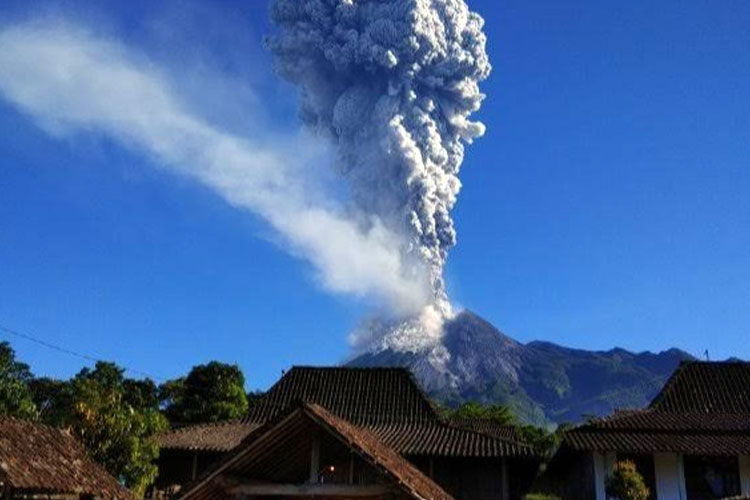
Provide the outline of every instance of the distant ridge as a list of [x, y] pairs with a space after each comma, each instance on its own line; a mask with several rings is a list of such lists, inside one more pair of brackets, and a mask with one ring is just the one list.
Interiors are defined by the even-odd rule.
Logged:
[[410, 369], [429, 395], [444, 404], [456, 405], [468, 400], [509, 405], [524, 421], [541, 425], [566, 422], [579, 422], [592, 415], [603, 416], [617, 409], [644, 407], [649, 403], [681, 361], [694, 359], [690, 354], [675, 348], [658, 353], [634, 353], [618, 347], [604, 352], [569, 348], [548, 342], [533, 342], [523, 344], [503, 334], [492, 325], [472, 312], [464, 311], [446, 325], [444, 343], [451, 356], [443, 371], [436, 370], [425, 353], [406, 353], [389, 350], [361, 355], [349, 362], [347, 366], [402, 366]]

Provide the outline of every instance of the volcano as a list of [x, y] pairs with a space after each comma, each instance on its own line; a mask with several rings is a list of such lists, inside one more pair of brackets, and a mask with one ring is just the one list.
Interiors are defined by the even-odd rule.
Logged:
[[445, 324], [443, 343], [451, 358], [437, 367], [427, 352], [398, 352], [390, 349], [362, 354], [346, 364], [363, 367], [386, 366], [401, 366], [409, 368], [427, 393], [437, 401], [448, 406], [455, 406], [467, 401], [508, 405], [522, 421], [539, 425], [580, 422], [591, 416], [603, 416], [617, 409], [638, 408], [647, 405], [681, 361], [693, 359], [690, 354], [675, 348], [657, 353], [646, 352], [636, 353], [619, 348], [603, 351], [592, 351], [570, 348], [547, 342], [520, 343], [501, 332], [491, 324], [470, 311], [464, 311]]

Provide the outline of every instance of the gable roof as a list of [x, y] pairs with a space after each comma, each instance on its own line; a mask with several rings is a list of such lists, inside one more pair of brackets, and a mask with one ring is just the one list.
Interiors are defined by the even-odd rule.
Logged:
[[180, 500], [219, 500], [226, 496], [221, 493], [222, 485], [222, 476], [229, 474], [236, 476], [248, 464], [257, 463], [257, 456], [274, 446], [274, 442], [284, 444], [284, 439], [294, 429], [300, 426], [300, 419], [309, 419], [343, 443], [370, 465], [393, 479], [395, 485], [416, 500], [454, 500], [449, 494], [400, 455], [380, 441], [377, 437], [365, 429], [354, 425], [315, 404], [300, 402], [292, 406], [286, 414], [281, 414], [273, 421], [256, 430], [250, 438], [246, 440], [218, 465], [193, 484], [188, 487]]
[[74, 494], [85, 494], [108, 499], [132, 499], [133, 495], [100, 466], [88, 457], [82, 445], [67, 431], [37, 423], [2, 417], [0, 421], [0, 475], [13, 489], [34, 492]]
[[718, 413], [729, 414], [733, 413], [750, 414], [750, 362], [702, 362], [692, 361], [682, 363], [669, 379], [662, 390], [651, 403], [650, 408], [657, 411], [683, 413]]
[[371, 368], [295, 366], [281, 377], [249, 412], [246, 422], [265, 422], [287, 409], [293, 402], [301, 400], [314, 402], [354, 424], [373, 424], [418, 422], [435, 419], [437, 415], [431, 403], [422, 392], [409, 371], [404, 368]]
[[565, 433], [563, 444], [577, 450], [616, 451], [635, 453], [668, 452], [709, 455], [727, 455], [750, 454], [750, 362], [698, 362], [692, 361], [681, 364], [646, 410], [617, 412], [612, 416], [591, 421]]
[[458, 456], [469, 457], [536, 457], [536, 452], [513, 435], [506, 435], [498, 428], [490, 429], [487, 423], [443, 421], [406, 368], [300, 367], [293, 367], [252, 407], [247, 417], [240, 421], [192, 426], [176, 429], [160, 436], [160, 444], [163, 449], [217, 452], [229, 452], [265, 423], [284, 413], [299, 400], [318, 405], [340, 418], [367, 429], [395, 451], [404, 455]]

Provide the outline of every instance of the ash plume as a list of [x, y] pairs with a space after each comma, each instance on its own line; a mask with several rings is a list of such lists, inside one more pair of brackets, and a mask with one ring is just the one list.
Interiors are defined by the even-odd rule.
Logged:
[[414, 350], [439, 338], [441, 319], [453, 315], [442, 274], [449, 250], [457, 241], [451, 212], [462, 184], [458, 177], [466, 143], [484, 134], [485, 126], [469, 117], [478, 110], [484, 97], [478, 84], [490, 74], [482, 17], [470, 11], [464, 0], [272, 0], [271, 15], [280, 32], [265, 41], [275, 58], [279, 74], [300, 88], [300, 117], [308, 127], [331, 140], [336, 149], [335, 168], [349, 183], [354, 210], [373, 216], [406, 240], [400, 249], [406, 259], [415, 258], [427, 271], [432, 296], [421, 312], [404, 321], [372, 321], [355, 334], [355, 343], [379, 343], [383, 346]]

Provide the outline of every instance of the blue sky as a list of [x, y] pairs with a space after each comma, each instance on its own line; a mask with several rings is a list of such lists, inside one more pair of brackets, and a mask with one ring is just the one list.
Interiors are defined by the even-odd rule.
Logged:
[[[462, 174], [463, 188], [455, 214], [459, 243], [448, 258], [447, 281], [454, 302], [477, 312], [520, 341], [544, 340], [591, 349], [661, 350], [675, 345], [699, 356], [707, 348], [713, 358], [750, 357], [747, 341], [750, 322], [750, 101], [747, 97], [750, 78], [750, 4], [744, 1], [669, 0], [664, 2], [477, 0], [469, 4], [485, 18], [493, 73], [482, 89], [488, 96], [480, 114], [488, 133], [469, 148]], [[97, 133], [53, 137], [7, 101], [0, 100], [0, 324], [79, 352], [108, 359], [161, 378], [179, 376], [193, 365], [213, 359], [240, 363], [252, 388], [268, 386], [290, 364], [336, 364], [348, 355], [347, 335], [369, 308], [361, 301], [323, 290], [310, 265], [284, 251], [262, 219], [232, 207], [207, 188], [161, 169], [152, 160]], [[0, 6], [0, 23], [4, 28], [33, 18], [62, 19], [97, 30], [181, 76], [180, 91], [210, 120], [239, 133], [262, 123], [279, 132], [297, 128], [294, 89], [275, 78], [260, 39], [271, 30], [264, 2], [108, 2], [10, 2]], [[64, 377], [74, 374], [85, 362], [3, 334], [38, 374]]]

